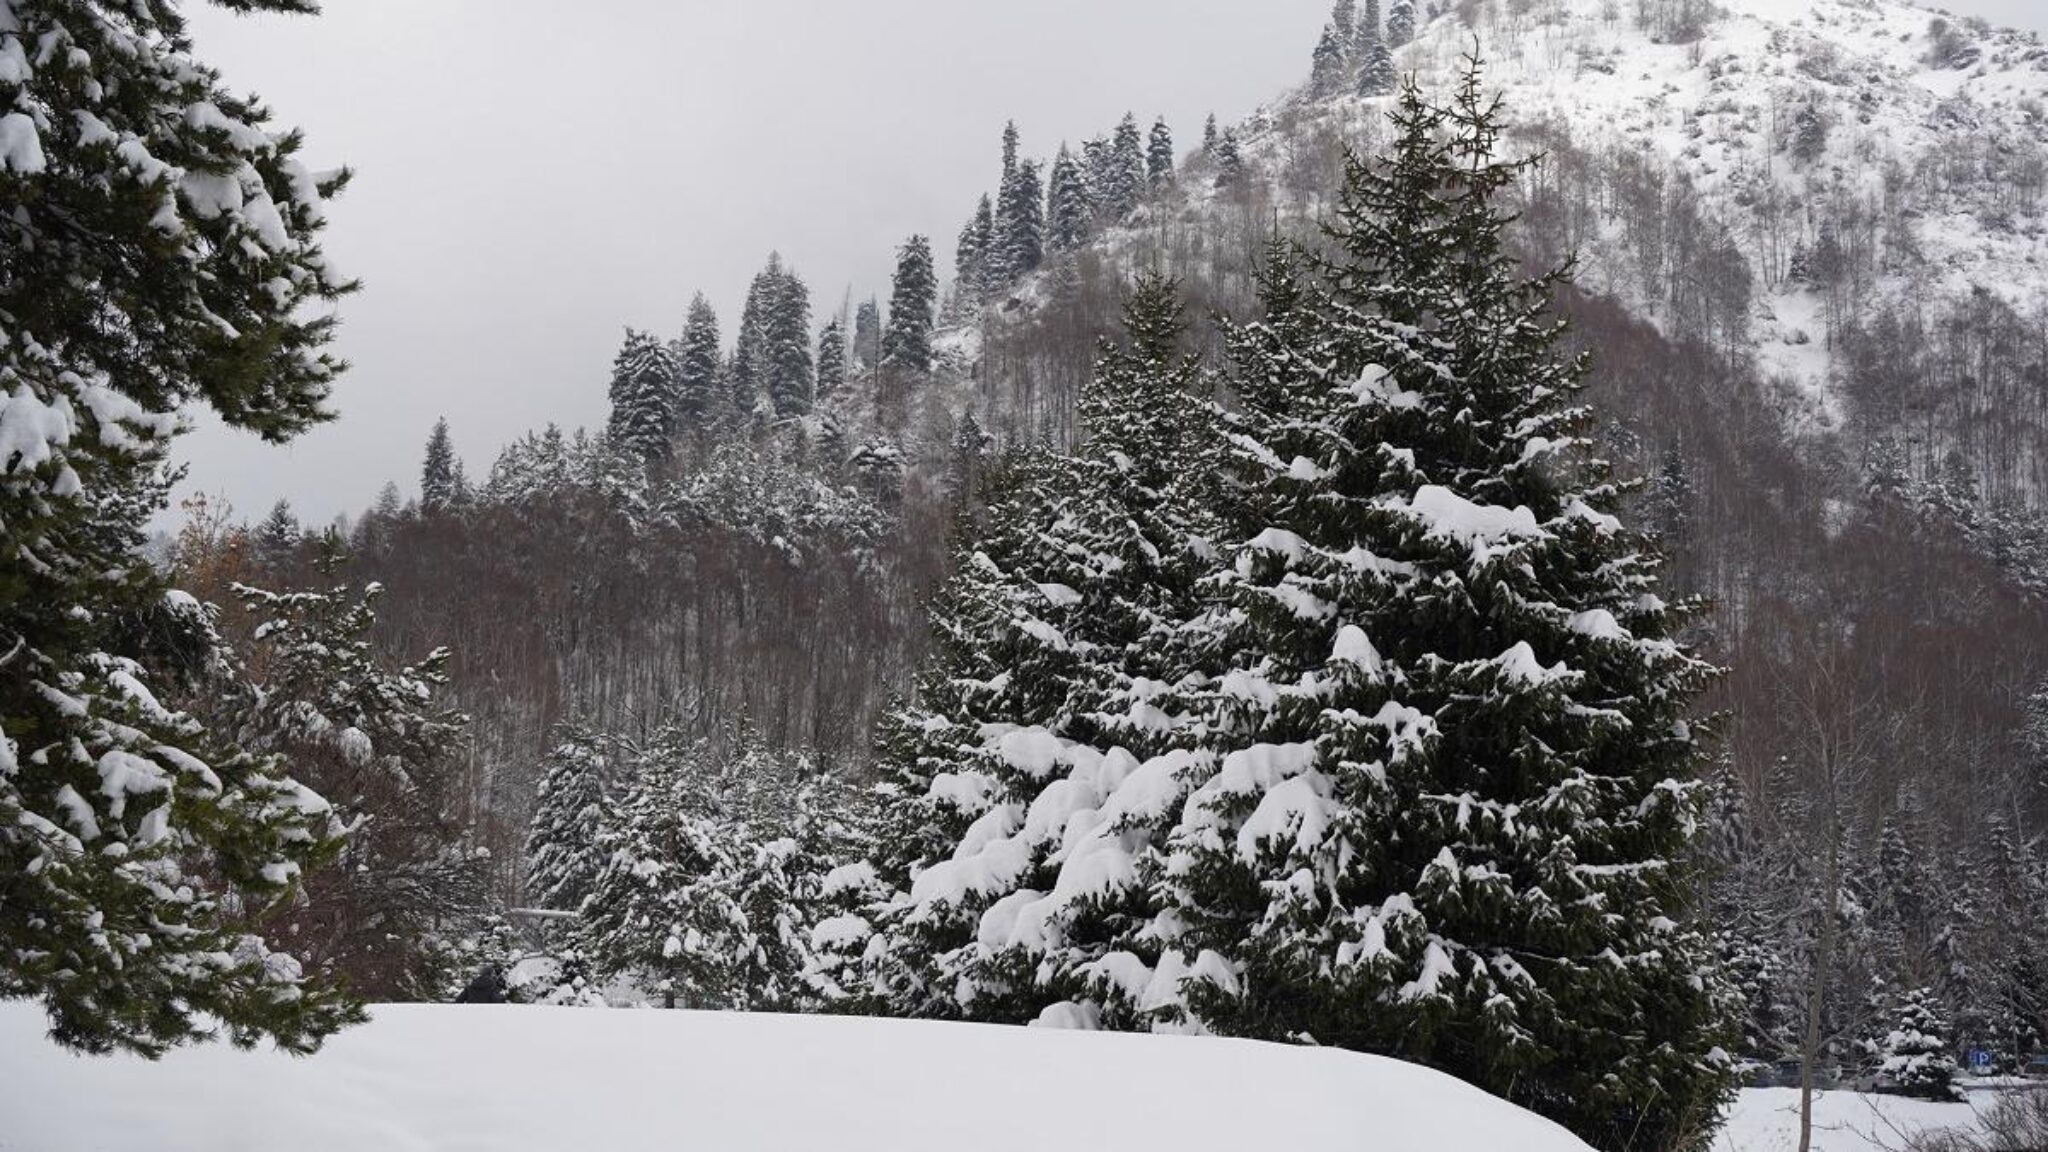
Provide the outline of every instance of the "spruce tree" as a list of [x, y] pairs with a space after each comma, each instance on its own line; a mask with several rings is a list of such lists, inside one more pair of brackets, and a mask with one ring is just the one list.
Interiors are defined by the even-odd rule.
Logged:
[[[265, 943], [251, 925], [291, 897], [300, 877], [339, 849], [331, 812], [274, 758], [247, 753], [165, 702], [190, 654], [167, 643], [206, 637], [199, 612], [140, 557], [150, 521], [167, 506], [163, 470], [176, 432], [196, 410], [278, 442], [327, 420], [329, 388], [346, 365], [326, 351], [336, 326], [332, 305], [355, 287], [335, 274], [318, 243], [327, 207], [348, 174], [319, 175], [299, 159], [304, 140], [194, 57], [179, 4], [48, 0], [5, 6], [0, 128], [0, 312], [7, 330], [0, 350], [0, 702], [0, 997], [39, 1000], [59, 1044], [150, 1053], [211, 1034], [305, 1051], [355, 1014], [328, 982]], [[242, 11], [310, 12], [304, 0], [243, 0]]]
[[615, 359], [609, 392], [611, 407], [606, 436], [613, 448], [636, 460], [651, 461], [667, 456], [675, 402], [677, 367], [672, 351], [646, 332], [628, 329], [622, 347]]
[[435, 424], [425, 449], [420, 492], [421, 509], [428, 512], [448, 511], [455, 502], [455, 477], [456, 462], [446, 418], [440, 418]]
[[731, 414], [743, 426], [753, 419], [756, 409], [766, 392], [770, 373], [771, 318], [782, 290], [783, 267], [779, 253], [771, 253], [767, 264], [752, 280], [742, 309], [732, 355], [728, 368]]
[[1325, 99], [1343, 92], [1348, 71], [1345, 46], [1347, 35], [1340, 32], [1336, 24], [1326, 24], [1314, 50], [1310, 83], [1310, 94], [1316, 99]]
[[912, 235], [899, 250], [896, 269], [892, 281], [892, 293], [887, 327], [883, 336], [883, 362], [903, 372], [926, 375], [932, 368], [932, 334], [936, 318], [937, 282], [929, 240], [921, 235]]
[[1416, 15], [1412, 0], [1391, 0], [1387, 13], [1384, 39], [1390, 49], [1398, 49], [1413, 41], [1416, 27]]
[[280, 498], [255, 531], [253, 541], [257, 558], [266, 569], [275, 572], [290, 562], [299, 548], [304, 535], [303, 530], [288, 501]]
[[1900, 1093], [1931, 1100], [1953, 1101], [1961, 1098], [1953, 1084], [1958, 1071], [1951, 1049], [1947, 1026], [1929, 989], [1921, 988], [1909, 992], [1900, 1002], [1891, 1026], [1879, 1042], [1880, 1074]]
[[1586, 449], [1587, 412], [1573, 405], [1586, 366], [1555, 351], [1563, 329], [1548, 314], [1557, 274], [1524, 281], [1504, 247], [1508, 218], [1495, 205], [1521, 166], [1493, 161], [1498, 113], [1480, 94], [1475, 65], [1449, 109], [1428, 108], [1411, 87], [1397, 114], [1398, 145], [1382, 165], [1350, 161], [1326, 256], [1297, 278], [1283, 265], [1267, 275], [1266, 319], [1230, 333], [1243, 425], [1232, 439], [1236, 524], [1218, 580], [1214, 634], [1223, 666], [1210, 702], [1220, 768], [1189, 800], [1165, 875], [1182, 962], [1214, 969], [1185, 985], [1190, 1011], [1216, 1032], [1317, 1042], [1397, 1055], [1442, 1069], [1566, 1124], [1598, 1147], [1666, 1146], [1712, 1122], [1728, 1084], [1715, 1048], [1728, 1039], [1703, 940], [1687, 923], [1700, 739], [1690, 705], [1713, 672], [1674, 639], [1688, 609], [1660, 600], [1655, 547], [1614, 518], [1624, 490]]
[[1053, 254], [1075, 252], [1087, 242], [1092, 224], [1092, 210], [1081, 171], [1066, 146], [1062, 145], [1052, 166], [1048, 183], [1046, 249]]
[[1245, 187], [1246, 173], [1238, 142], [1234, 130], [1226, 130], [1216, 147], [1216, 171], [1215, 184], [1218, 189], [1228, 192], [1240, 190]]
[[819, 403], [827, 402], [838, 396], [844, 388], [847, 380], [847, 344], [844, 326], [841, 317], [833, 317], [820, 332], [817, 359], [817, 379], [815, 393]]
[[1394, 92], [1398, 79], [1391, 51], [1381, 24], [1381, 9], [1379, 0], [1366, 0], [1355, 38], [1359, 94], [1370, 97], [1383, 96]]
[[1149, 134], [1147, 157], [1147, 164], [1149, 184], [1155, 194], [1170, 186], [1174, 182], [1176, 158], [1171, 130], [1163, 116], [1156, 120]]
[[1127, 113], [1119, 123], [1110, 146], [1106, 185], [1097, 189], [1095, 194], [1102, 211], [1112, 224], [1127, 221], [1139, 206], [1148, 183], [1147, 165], [1143, 138], [1134, 115]]
[[785, 419], [807, 415], [812, 411], [815, 371], [812, 355], [811, 307], [808, 287], [793, 268], [782, 268], [769, 295], [764, 325], [766, 370], [763, 386], [777, 416]]
[[696, 293], [689, 306], [681, 339], [675, 354], [677, 362], [677, 401], [675, 425], [678, 430], [705, 431], [729, 398], [722, 394], [720, 375], [722, 360], [721, 339], [716, 311], [702, 293]]
[[1043, 260], [1044, 195], [1036, 161], [1019, 161], [1006, 181], [998, 204], [996, 251], [998, 256], [991, 264], [994, 287], [1006, 292], [1025, 276], [1037, 270]]
[[1141, 758], [1172, 745], [1174, 724], [1154, 704], [1181, 666], [1177, 625], [1194, 617], [1208, 528], [1200, 489], [1214, 473], [1201, 459], [1210, 444], [1196, 363], [1177, 353], [1181, 313], [1171, 281], [1142, 280], [1127, 309], [1130, 347], [1107, 348], [1082, 403], [1086, 445], [1073, 459], [1032, 452], [1008, 460], [957, 574], [934, 608], [940, 653], [923, 678], [917, 706], [894, 719], [884, 744], [884, 848], [875, 875], [904, 894], [882, 909], [869, 950], [872, 986], [882, 1005], [904, 1013], [1023, 1023], [1069, 1000], [1096, 1003], [1099, 967], [1147, 944], [1136, 938], [1149, 891], [1139, 868], [1168, 824], [1172, 772], [1186, 757], [1153, 766], [1161, 800], [1144, 807], [1116, 794]]
[[1212, 111], [1205, 120], [1202, 148], [1202, 155], [1207, 158], [1215, 158], [1221, 139], [1216, 118]]
[[552, 747], [544, 763], [525, 842], [525, 899], [538, 908], [575, 912], [583, 905], [604, 865], [603, 840], [608, 823], [607, 791], [610, 762], [605, 740], [579, 726], [565, 725], [553, 736]]
[[994, 207], [989, 197], [983, 194], [973, 216], [962, 230], [956, 246], [955, 275], [955, 290], [960, 299], [974, 305], [985, 303], [988, 297], [989, 262], [995, 240]]
[[871, 297], [860, 304], [856, 310], [853, 343], [852, 347], [856, 365], [864, 374], [873, 372], [880, 362], [882, 323], [880, 307], [877, 301]]
[[1337, 32], [1347, 65], [1355, 64], [1360, 43], [1356, 35], [1359, 22], [1357, 0], [1336, 0], [1332, 10], [1331, 23]]

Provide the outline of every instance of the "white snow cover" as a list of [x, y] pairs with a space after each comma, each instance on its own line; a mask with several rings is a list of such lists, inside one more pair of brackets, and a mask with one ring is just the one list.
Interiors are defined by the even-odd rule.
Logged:
[[1444, 1075], [1417, 1066], [1335, 1050], [1221, 1040], [850, 1018], [522, 1007], [385, 1006], [309, 1060], [215, 1046], [175, 1051], [156, 1064], [128, 1057], [78, 1058], [47, 1043], [38, 1009], [0, 1003], [0, 1146], [12, 1152], [208, 1152], [239, 1148], [290, 1148], [297, 1152], [430, 1149], [764, 1152], [831, 1147], [836, 1152], [1079, 1152], [1163, 1148], [1187, 1152], [1237, 1152], [1253, 1148], [1355, 1149], [1370, 1152], [1585, 1152], [1586, 1146], [1561, 1128]]

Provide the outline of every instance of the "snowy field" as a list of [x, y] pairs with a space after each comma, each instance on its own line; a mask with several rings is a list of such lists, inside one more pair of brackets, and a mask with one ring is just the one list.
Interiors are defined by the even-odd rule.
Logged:
[[1405, 1064], [1347, 1053], [1244, 1042], [842, 1018], [506, 1007], [380, 1007], [372, 1023], [334, 1038], [322, 1054], [305, 1061], [214, 1046], [176, 1051], [155, 1065], [133, 1058], [76, 1058], [48, 1045], [34, 1005], [0, 1003], [0, 1148], [12, 1152], [382, 1152], [564, 1152], [568, 1150], [742, 1152], [833, 1148], [834, 1152], [1024, 1152], [1167, 1148], [1188, 1152], [1283, 1148], [1447, 1152], [1586, 1152], [1566, 1131], [1438, 1073]]
[[[522, 1007], [380, 1006], [371, 1024], [343, 1033], [311, 1060], [213, 1046], [177, 1051], [160, 1062], [71, 1056], [46, 1042], [38, 1008], [0, 1002], [0, 1150], [7, 1152], [235, 1152], [239, 1150], [541, 1152], [577, 1149], [742, 1152], [832, 1147], [837, 1152], [991, 1152], [1163, 1148], [1199, 1152], [1269, 1148], [1361, 1149], [1370, 1152], [1587, 1152], [1584, 1145], [1556, 1126], [1427, 1069], [1355, 1054], [1245, 1042], [842, 1018]], [[1822, 1152], [1897, 1152], [1912, 1131], [1969, 1124], [1972, 1108], [1838, 1092], [1822, 1094], [1816, 1146]], [[1789, 1152], [1797, 1147], [1797, 1092], [1772, 1088], [1744, 1092], [1715, 1152]]]

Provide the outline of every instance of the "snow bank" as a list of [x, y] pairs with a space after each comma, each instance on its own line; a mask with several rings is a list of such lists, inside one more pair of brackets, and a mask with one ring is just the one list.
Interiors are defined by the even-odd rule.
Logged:
[[[1843, 1091], [1817, 1093], [1815, 1105], [1815, 1145], [1824, 1152], [1894, 1152], [1907, 1146], [1909, 1136], [1917, 1133], [1971, 1127], [1980, 1097], [1973, 1093], [1972, 1104], [1949, 1104], [1891, 1096], [1879, 1096]], [[1744, 1089], [1713, 1146], [1714, 1152], [1796, 1152], [1799, 1142], [1799, 1093], [1795, 1088]]]
[[71, 1056], [44, 1041], [42, 1014], [30, 1004], [0, 1003], [0, 1147], [13, 1152], [209, 1152], [237, 1148], [291, 1148], [298, 1152], [425, 1148], [536, 1152], [583, 1149], [723, 1152], [831, 1148], [838, 1152], [1065, 1150], [1320, 1148], [1399, 1152], [1585, 1152], [1585, 1146], [1560, 1128], [1439, 1073], [1393, 1061], [1342, 1052], [1235, 1041], [843, 1018], [507, 1007], [389, 1006], [309, 1060], [212, 1046], [173, 1052], [160, 1062]]

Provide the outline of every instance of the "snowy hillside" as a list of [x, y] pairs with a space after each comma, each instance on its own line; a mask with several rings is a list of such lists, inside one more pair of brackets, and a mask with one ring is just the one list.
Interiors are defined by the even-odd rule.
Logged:
[[[1726, 0], [1718, 5], [1665, 5], [1702, 13], [1644, 24], [1616, 0], [1546, 0], [1532, 5], [1464, 5], [1472, 20], [1449, 14], [1422, 28], [1399, 62], [1426, 79], [1448, 76], [1477, 33], [1493, 84], [1524, 125], [1561, 124], [1582, 153], [1634, 153], [1688, 185], [1747, 265], [1755, 289], [1751, 314], [1736, 332], [1765, 372], [1791, 383], [1789, 415], [1795, 431], [1830, 432], [1847, 420], [1839, 359], [1828, 347], [1830, 288], [1805, 265], [1831, 235], [1854, 283], [1836, 292], [1838, 310], [1852, 294], [1859, 311], [1902, 302], [1927, 307], [1986, 288], [2022, 314], [2043, 303], [2044, 234], [2038, 200], [2044, 169], [2043, 95], [2048, 95], [2048, 48], [2020, 33], [1968, 27], [1896, 0]], [[1713, 270], [1638, 268], [1627, 203], [1615, 201], [1574, 240], [1585, 259], [1582, 283], [1619, 294], [1655, 319], [1670, 312], [1671, 276], [1708, 275]]]
[[1413, 1065], [1340, 1052], [1236, 1042], [859, 1019], [646, 1011], [396, 1006], [378, 1008], [372, 1023], [337, 1036], [318, 1057], [301, 1060], [216, 1046], [174, 1052], [155, 1066], [133, 1058], [81, 1059], [46, 1043], [33, 1005], [0, 1004], [0, 1148], [12, 1152], [217, 1152], [221, 1149], [290, 1147], [305, 1152], [416, 1148], [543, 1152], [572, 1149], [636, 1150], [905, 1152], [1175, 1148], [1185, 1152], [1278, 1148], [1429, 1150], [1433, 1152], [1581, 1152], [1586, 1147], [1563, 1129], [1442, 1075]]

